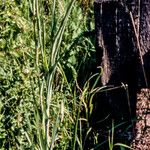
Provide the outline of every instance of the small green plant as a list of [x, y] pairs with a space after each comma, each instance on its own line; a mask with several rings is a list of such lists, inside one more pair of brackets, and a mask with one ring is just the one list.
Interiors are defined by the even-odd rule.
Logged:
[[128, 149], [133, 149], [131, 147], [126, 145], [127, 144], [119, 143], [114, 143], [114, 136], [115, 130], [114, 121], [112, 121], [112, 128], [109, 132], [108, 141], [109, 146], [109, 150], [113, 150], [114, 148], [114, 147], [118, 146], [116, 147], [120, 147], [121, 150]]

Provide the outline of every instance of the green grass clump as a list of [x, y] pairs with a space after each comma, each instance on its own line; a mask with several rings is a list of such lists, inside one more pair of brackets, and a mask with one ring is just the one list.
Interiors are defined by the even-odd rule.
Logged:
[[[89, 124], [89, 119], [91, 116], [93, 109], [93, 97], [101, 88], [96, 87], [100, 74], [91, 75], [91, 73], [96, 61], [93, 35], [90, 33], [94, 28], [94, 24], [92, 3], [88, 0], [81, 1], [71, 0], [19, 0], [1, 0], [0, 5], [0, 80], [0, 149], [26, 149], [49, 150], [56, 149], [65, 150], [70, 149], [74, 150], [77, 149], [84, 150], [87, 141], [92, 138], [93, 145], [99, 144], [97, 138], [99, 133], [92, 133], [92, 129]], [[113, 149], [113, 140], [109, 139], [110, 143], [109, 145], [110, 149]], [[96, 80], [91, 88], [90, 83], [96, 76]]]
[[[0, 15], [0, 33], [1, 31], [0, 40], [0, 118], [0, 149], [70, 149], [68, 148], [74, 149], [79, 147], [80, 140], [78, 136], [78, 126], [80, 118], [80, 111], [83, 106], [78, 94], [77, 81], [79, 71], [84, 69], [84, 63], [88, 64], [87, 59], [90, 63], [91, 52], [94, 54], [94, 47], [90, 38], [84, 36], [84, 31], [88, 30], [85, 16], [82, 10], [82, 6], [81, 2], [64, 0], [60, 2], [56, 0], [51, 1], [43, 0], [11, 1], [5, 0], [0, 5], [1, 10]], [[93, 28], [93, 23], [91, 23], [91, 28]]]

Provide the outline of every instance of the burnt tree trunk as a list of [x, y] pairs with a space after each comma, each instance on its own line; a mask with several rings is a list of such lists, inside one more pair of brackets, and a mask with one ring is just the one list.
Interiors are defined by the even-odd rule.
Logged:
[[140, 25], [139, 31], [140, 35], [139, 36], [142, 52], [143, 63], [146, 75], [146, 77], [145, 77], [147, 81], [147, 86], [150, 87], [150, 1], [148, 0], [141, 0], [140, 7], [140, 22], [139, 27]]
[[[106, 89], [105, 98], [106, 104], [110, 106], [110, 110], [108, 110], [112, 116], [115, 120], [119, 120], [121, 121], [130, 119], [135, 116], [136, 97], [137, 83], [137, 71], [138, 55], [138, 51], [135, 45], [135, 41], [133, 28], [130, 16], [127, 10], [125, 5], [120, 2], [116, 1], [106, 1], [97, 0], [95, 3], [95, 17], [96, 39], [96, 49], [97, 55], [96, 53], [98, 65], [102, 66], [102, 71], [101, 84], [112, 88], [111, 92]], [[103, 102], [99, 104], [102, 105]]]
[[96, 44], [95, 43], [97, 60], [97, 65], [102, 67], [101, 85], [104, 85], [108, 87], [104, 93], [99, 95], [99, 99], [95, 105], [95, 112], [94, 114], [96, 119], [95, 122], [99, 120], [108, 115], [110, 115], [110, 118], [115, 120], [115, 122], [120, 123], [124, 121], [129, 121], [136, 117], [136, 100], [137, 90], [143, 87], [150, 86], [150, 0], [128, 0], [124, 1], [118, 0], [95, 0], [94, 4], [95, 20]]

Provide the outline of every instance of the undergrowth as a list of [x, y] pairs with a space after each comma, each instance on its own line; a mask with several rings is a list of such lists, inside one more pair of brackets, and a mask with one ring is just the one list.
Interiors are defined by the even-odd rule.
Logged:
[[[86, 142], [90, 135], [92, 130], [89, 124], [89, 119], [93, 110], [92, 100], [96, 92], [95, 87], [96, 83], [100, 76], [100, 73], [93, 75], [97, 78], [92, 88], [89, 86], [89, 82], [93, 76], [91, 76], [92, 69], [95, 64], [95, 57], [94, 39], [91, 31], [94, 29], [94, 22], [93, 17], [89, 19], [89, 16], [93, 16], [92, 2], [88, 1], [64, 0], [60, 1], [56, 0], [24, 0], [20, 1], [16, 0], [1, 0], [0, 7], [0, 81], [0, 149], [37, 149], [44, 150], [61, 149], [65, 150], [70, 149], [74, 150], [77, 149], [83, 150]], [[97, 138], [98, 133], [94, 133], [93, 141], [93, 145], [98, 145]], [[112, 144], [108, 145], [112, 149]]]

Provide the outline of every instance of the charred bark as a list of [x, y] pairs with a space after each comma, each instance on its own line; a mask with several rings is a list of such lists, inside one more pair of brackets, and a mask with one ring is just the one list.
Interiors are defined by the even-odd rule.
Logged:
[[150, 87], [150, 1], [148, 0], [141, 0], [140, 7], [140, 26], [139, 31], [140, 35], [139, 36], [141, 37], [139, 37], [142, 50], [142, 53], [143, 63], [146, 75], [145, 77], [147, 81], [147, 86]]
[[[130, 119], [135, 117], [136, 96], [137, 84], [137, 73], [138, 53], [137, 49], [135, 45], [135, 41], [133, 28], [130, 16], [127, 10], [125, 5], [119, 1], [104, 1], [97, 0], [95, 3], [95, 17], [96, 39], [96, 43], [97, 61], [98, 65], [102, 66], [102, 71], [101, 84], [112, 88], [112, 90], [108, 92], [107, 89], [105, 95], [107, 103], [110, 107], [110, 113], [114, 119], [122, 121]], [[99, 105], [103, 105], [102, 103]]]
[[104, 118], [109, 115], [110, 119], [114, 119], [117, 124], [122, 122], [131, 120], [136, 117], [136, 95], [139, 88], [150, 86], [150, 0], [125, 0], [127, 1], [119, 0], [95, 0], [94, 4], [95, 20], [96, 46], [97, 65], [102, 67], [101, 85], [104, 86], [104, 85], [108, 87], [104, 93], [97, 95], [98, 99], [97, 103], [95, 105], [95, 112], [93, 113], [93, 117], [96, 118], [95, 122]]

